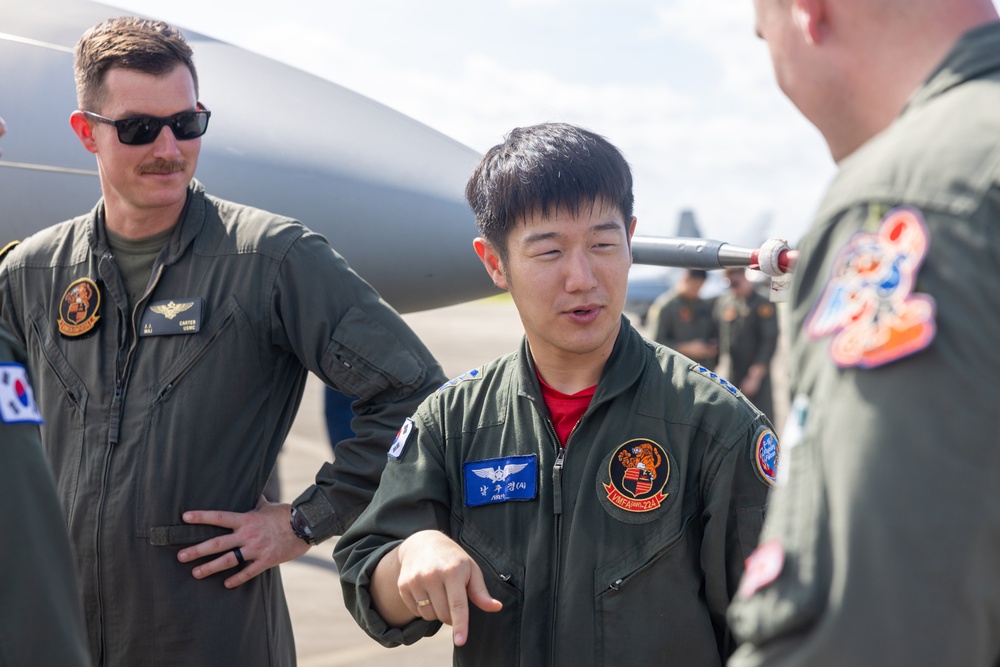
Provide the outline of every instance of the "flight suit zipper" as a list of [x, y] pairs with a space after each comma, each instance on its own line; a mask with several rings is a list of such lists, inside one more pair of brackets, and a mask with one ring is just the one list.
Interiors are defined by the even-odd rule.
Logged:
[[[546, 419], [546, 423], [550, 433], [559, 447], [552, 469], [553, 493], [553, 508], [555, 524], [554, 565], [552, 603], [552, 620], [550, 630], [550, 655], [548, 664], [555, 664], [556, 631], [558, 616], [558, 596], [561, 574], [561, 528], [563, 511], [562, 490], [562, 474], [567, 454], [567, 447], [562, 445], [551, 419]], [[579, 426], [579, 421], [574, 426], [567, 438], [566, 446]]]
[[[100, 496], [97, 510], [96, 543], [98, 612], [100, 621], [100, 652], [99, 665], [106, 665], [106, 650], [105, 627], [103, 613], [104, 605], [102, 567], [103, 560], [101, 550], [103, 526], [102, 520], [114, 448], [120, 441], [121, 424], [123, 417], [123, 407], [129, 376], [131, 358], [137, 346], [138, 337], [136, 324], [136, 315], [157, 284], [163, 273], [164, 266], [161, 262], [156, 268], [155, 276], [148, 285], [143, 295], [136, 303], [131, 312], [123, 343], [129, 345], [120, 369], [116, 369], [115, 388], [109, 418], [108, 445], [106, 451]], [[101, 259], [113, 263], [113, 256], [108, 253]]]

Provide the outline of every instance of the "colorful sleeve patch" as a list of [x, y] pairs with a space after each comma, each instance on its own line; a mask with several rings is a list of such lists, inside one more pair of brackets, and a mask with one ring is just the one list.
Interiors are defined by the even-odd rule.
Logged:
[[481, 375], [481, 370], [477, 368], [462, 374], [448, 381], [436, 390], [439, 391], [449, 387], [454, 386], [466, 380], [475, 379], [479, 378]]
[[514, 501], [523, 501], [535, 499], [537, 492], [537, 454], [489, 459], [463, 463], [463, 472], [465, 505], [469, 507]]
[[1, 363], [0, 368], [0, 421], [9, 424], [28, 423], [39, 424], [43, 423], [39, 410], [35, 401], [32, 388], [29, 383], [25, 366], [14, 363]]
[[770, 429], [765, 427], [758, 430], [755, 436], [755, 446], [754, 461], [757, 474], [768, 486], [774, 486], [777, 479], [777, 466], [779, 458], [779, 445], [777, 437]]
[[935, 337], [935, 300], [927, 295], [913, 293], [917, 273], [926, 255], [929, 242], [926, 226], [918, 211], [910, 208], [896, 208], [887, 213], [876, 232], [856, 232], [835, 258], [830, 277], [805, 324], [805, 331], [813, 340], [832, 335], [828, 354], [838, 367], [874, 368], [913, 354], [927, 347]]
[[413, 419], [407, 418], [397, 434], [388, 452], [389, 457], [397, 459], [401, 456], [403, 452], [408, 439], [414, 427]]

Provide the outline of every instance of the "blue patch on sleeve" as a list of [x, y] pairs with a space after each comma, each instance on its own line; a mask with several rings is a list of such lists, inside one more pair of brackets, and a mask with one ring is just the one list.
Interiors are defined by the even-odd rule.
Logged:
[[725, 379], [713, 372], [702, 366], [694, 366], [690, 369], [709, 378], [716, 381], [731, 393], [736, 396], [740, 395], [739, 390], [733, 385]]
[[448, 387], [454, 386], [465, 380], [471, 379], [475, 379], [480, 375], [480, 371], [478, 368], [469, 371], [448, 381], [437, 389], [438, 392]]
[[465, 499], [465, 505], [471, 507], [501, 502], [533, 500], [537, 493], [537, 455], [533, 455], [507, 457], [468, 462], [463, 464], [463, 472]]

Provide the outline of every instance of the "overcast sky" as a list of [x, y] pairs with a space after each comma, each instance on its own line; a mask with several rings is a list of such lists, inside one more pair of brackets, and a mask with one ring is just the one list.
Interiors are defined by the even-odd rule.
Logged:
[[[766, 45], [754, 36], [752, 0], [428, 0], [238, 0], [117, 0], [116, 5], [230, 42], [314, 73], [388, 105], [480, 151], [498, 143], [512, 127], [548, 121], [573, 122], [603, 134], [624, 151], [634, 169], [638, 234], [672, 234], [680, 210], [693, 209], [706, 236], [745, 245], [768, 218], [771, 236], [799, 239], [835, 169], [822, 138], [781, 94], [774, 82]], [[205, 103], [211, 106], [211, 91], [202, 91]]]

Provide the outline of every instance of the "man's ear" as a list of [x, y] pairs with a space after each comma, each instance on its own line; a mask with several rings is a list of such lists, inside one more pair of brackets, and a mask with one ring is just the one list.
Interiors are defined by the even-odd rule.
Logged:
[[791, 7], [793, 21], [808, 45], [817, 45], [822, 41], [825, 33], [825, 26], [827, 19], [826, 0], [792, 0]]
[[474, 241], [474, 248], [476, 253], [483, 263], [491, 279], [496, 286], [502, 289], [508, 289], [505, 271], [500, 256], [495, 250], [490, 242], [481, 237], [477, 237]]
[[631, 248], [631, 244], [634, 234], [637, 222], [637, 218], [633, 216], [627, 228], [627, 235], [629, 251], [630, 265], [633, 263]]
[[92, 153], [97, 153], [97, 146], [90, 123], [85, 114], [79, 110], [75, 110], [70, 117], [70, 125], [74, 132], [78, 137], [85, 149]]

